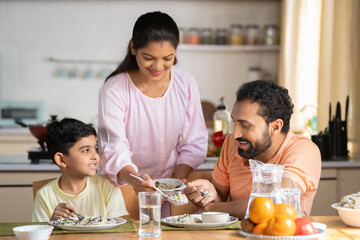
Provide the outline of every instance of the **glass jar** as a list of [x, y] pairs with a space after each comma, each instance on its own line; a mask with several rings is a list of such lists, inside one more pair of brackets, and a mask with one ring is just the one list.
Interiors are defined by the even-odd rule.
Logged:
[[279, 34], [277, 25], [265, 25], [265, 29], [264, 44], [267, 45], [275, 45], [279, 44]]
[[179, 44], [184, 44], [185, 42], [185, 29], [180, 27], [179, 30]]
[[203, 28], [201, 32], [201, 36], [200, 40], [201, 44], [213, 44], [213, 31], [209, 28]]
[[228, 31], [224, 28], [220, 28], [216, 30], [216, 38], [215, 43], [219, 45], [224, 45], [228, 43]]
[[262, 78], [262, 72], [261, 67], [257, 66], [250, 66], [248, 70], [248, 77], [247, 75], [248, 81], [261, 80]]
[[233, 24], [232, 26], [231, 24], [231, 28], [230, 43], [232, 45], [243, 45], [243, 29], [242, 25], [238, 24]]
[[199, 44], [199, 30], [196, 28], [190, 28], [188, 32], [188, 44]]
[[249, 45], [255, 45], [259, 44], [259, 29], [257, 25], [247, 25], [246, 28], [246, 44]]

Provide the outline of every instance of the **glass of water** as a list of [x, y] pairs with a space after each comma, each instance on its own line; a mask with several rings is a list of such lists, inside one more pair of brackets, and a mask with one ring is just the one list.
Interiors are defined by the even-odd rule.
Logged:
[[161, 195], [157, 192], [138, 192], [139, 204], [139, 236], [144, 238], [149, 237], [156, 237], [160, 236], [161, 232], [160, 223], [161, 225]]

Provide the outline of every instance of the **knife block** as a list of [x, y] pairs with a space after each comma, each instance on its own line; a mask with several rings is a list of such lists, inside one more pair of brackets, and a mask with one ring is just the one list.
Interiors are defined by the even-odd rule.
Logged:
[[348, 139], [347, 138], [347, 122], [345, 121], [338, 120], [334, 119], [333, 121], [329, 121], [329, 127], [331, 147], [331, 156], [334, 157], [346, 157], [348, 156], [347, 143]]
[[320, 151], [322, 161], [329, 160], [331, 159], [331, 150], [330, 135], [328, 134], [321, 134], [321, 133], [318, 135], [313, 135], [311, 136], [311, 140], [317, 145]]

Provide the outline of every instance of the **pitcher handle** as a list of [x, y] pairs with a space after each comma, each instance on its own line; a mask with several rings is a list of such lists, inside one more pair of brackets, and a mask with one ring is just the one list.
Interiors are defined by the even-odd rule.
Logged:
[[283, 174], [282, 184], [282, 188], [284, 188], [283, 183], [284, 177], [286, 180], [287, 178], [290, 183], [290, 186], [285, 186], [285, 188], [290, 188], [292, 189], [297, 188], [297, 187], [294, 176], [295, 174], [289, 171], [285, 170]]

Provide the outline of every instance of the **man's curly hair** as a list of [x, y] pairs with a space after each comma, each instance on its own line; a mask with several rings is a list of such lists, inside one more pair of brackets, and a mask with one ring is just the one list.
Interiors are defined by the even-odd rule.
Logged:
[[236, 97], [237, 102], [248, 99], [254, 102], [258, 102], [260, 106], [260, 111], [257, 113], [264, 118], [267, 124], [278, 119], [282, 119], [284, 124], [282, 130], [283, 133], [287, 133], [289, 131], [290, 119], [293, 112], [293, 105], [287, 89], [280, 86], [272, 82], [263, 80], [258, 80], [249, 82], [242, 85], [237, 92]]

